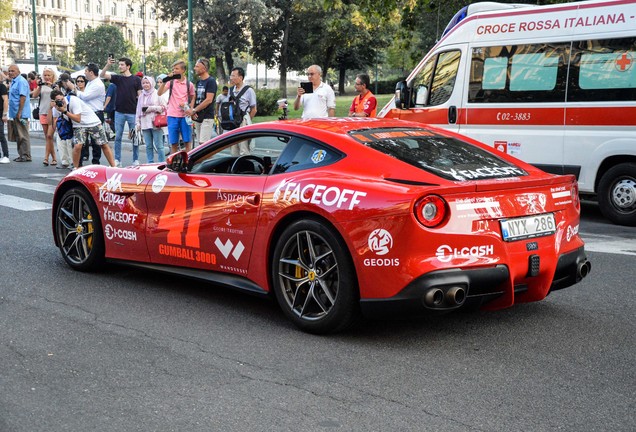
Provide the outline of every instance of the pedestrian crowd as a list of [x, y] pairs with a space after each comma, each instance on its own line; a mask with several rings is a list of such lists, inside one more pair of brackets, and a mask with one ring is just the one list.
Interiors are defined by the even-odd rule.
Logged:
[[[123, 57], [116, 60], [112, 54], [101, 69], [94, 63], [87, 64], [83, 72], [73, 78], [67, 73], [56, 74], [53, 69], [44, 68], [41, 76], [34, 72], [23, 74], [16, 63], [0, 71], [0, 113], [3, 123], [0, 128], [0, 164], [11, 163], [7, 140], [16, 142], [18, 155], [13, 162], [32, 162], [29, 123], [32, 118], [41, 124], [45, 138], [45, 151], [43, 165], [61, 169], [76, 168], [88, 163], [99, 164], [103, 155], [110, 166], [121, 166], [123, 136], [127, 124], [129, 137], [132, 141], [133, 165], [140, 165], [139, 145], [145, 142], [147, 163], [164, 162], [167, 150], [174, 153], [183, 147], [187, 151], [228, 130], [251, 124], [258, 108], [255, 90], [245, 83], [245, 70], [240, 67], [232, 68], [229, 79], [231, 87], [223, 86], [219, 94], [216, 79], [210, 75], [210, 60], [199, 58], [193, 68], [198, 79], [194, 84], [187, 79], [187, 64], [183, 61], [175, 61], [169, 74], [161, 74], [155, 77], [130, 72], [133, 64], [129, 58]], [[303, 119], [335, 116], [336, 100], [332, 87], [324, 82], [322, 69], [317, 65], [310, 65], [306, 71], [308, 81], [299, 85], [293, 107], [301, 110]], [[359, 74], [355, 81], [356, 95], [347, 114], [354, 117], [375, 117], [378, 101], [369, 89], [370, 81], [368, 74]], [[231, 152], [234, 156], [251, 154], [250, 140], [232, 146]], [[116, 63], [119, 73], [110, 72]], [[31, 107], [31, 99], [38, 101], [37, 106]], [[5, 137], [5, 123], [9, 133]], [[108, 141], [113, 141], [113, 150]]]

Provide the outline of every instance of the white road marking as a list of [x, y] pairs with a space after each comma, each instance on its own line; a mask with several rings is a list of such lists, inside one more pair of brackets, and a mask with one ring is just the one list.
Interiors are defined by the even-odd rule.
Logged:
[[62, 179], [67, 175], [59, 173], [53, 174], [45, 174], [39, 173], [37, 174], [31, 174], [31, 176], [53, 180], [58, 181]]
[[52, 207], [52, 203], [46, 203], [14, 196], [10, 195], [5, 195], [0, 192], [0, 206], [8, 207], [19, 210], [24, 211], [50, 210]]
[[585, 250], [587, 251], [618, 254], [636, 256], [636, 239], [627, 239], [614, 236], [610, 236], [598, 234], [591, 234], [581, 233], [581, 237], [585, 243]]
[[2, 177], [0, 177], [0, 185], [7, 186], [24, 189], [41, 192], [52, 194], [55, 192], [56, 187], [48, 184], [36, 182], [28, 182], [17, 180], [13, 180]]

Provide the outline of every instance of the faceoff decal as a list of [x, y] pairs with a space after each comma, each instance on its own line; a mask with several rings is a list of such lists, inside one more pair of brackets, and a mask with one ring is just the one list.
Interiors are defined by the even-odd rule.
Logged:
[[367, 196], [366, 192], [344, 189], [334, 186], [329, 187], [310, 183], [296, 183], [290, 180], [285, 179], [279, 184], [274, 193], [273, 199], [275, 203], [280, 201], [290, 203], [299, 202], [310, 203], [327, 207], [335, 207], [339, 209], [343, 208], [351, 210], [361, 202], [360, 198]]

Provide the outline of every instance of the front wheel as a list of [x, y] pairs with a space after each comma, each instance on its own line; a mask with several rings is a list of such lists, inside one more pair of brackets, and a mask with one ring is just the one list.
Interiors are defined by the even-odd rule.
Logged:
[[77, 270], [84, 271], [96, 270], [104, 262], [105, 250], [101, 224], [96, 206], [86, 189], [74, 188], [66, 192], [61, 199], [55, 211], [55, 233], [58, 244], [63, 257], [69, 266]]
[[273, 286], [277, 300], [284, 312], [299, 328], [310, 333], [319, 334], [333, 333], [346, 329], [359, 315], [358, 291], [353, 266], [346, 246], [337, 233], [331, 228], [320, 222], [311, 220], [303, 220], [292, 223], [282, 234], [276, 245], [271, 266]]
[[628, 226], [636, 226], [636, 163], [629, 163], [619, 164], [611, 168], [604, 174], [599, 183], [598, 198], [600, 209], [604, 216], [611, 221], [616, 224]]

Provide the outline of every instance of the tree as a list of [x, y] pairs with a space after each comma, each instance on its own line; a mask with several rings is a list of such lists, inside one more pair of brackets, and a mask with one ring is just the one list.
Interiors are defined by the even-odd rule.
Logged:
[[171, 71], [171, 67], [174, 62], [185, 57], [186, 53], [182, 50], [177, 52], [166, 52], [161, 49], [166, 45], [166, 41], [159, 39], [155, 44], [150, 47], [149, 53], [146, 58], [146, 65], [147, 73], [152, 76], [156, 76], [162, 73], [167, 73]]
[[123, 56], [132, 57], [134, 53], [131, 43], [127, 45], [121, 31], [118, 27], [107, 25], [102, 25], [93, 29], [89, 28], [83, 31], [78, 32], [75, 38], [75, 58], [78, 63], [85, 64], [91, 62], [101, 65], [105, 64], [109, 53], [114, 53], [116, 58]]
[[4, 1], [0, 3], [0, 30], [10, 27], [10, 21], [13, 16], [13, 10], [11, 1]]
[[[216, 76], [222, 82], [227, 82], [226, 66], [228, 71], [234, 67], [234, 55], [242, 51], [247, 51], [250, 45], [249, 28], [255, 27], [254, 22], [259, 21], [266, 11], [265, 5], [262, 0], [192, 0], [193, 12], [193, 25], [194, 51], [201, 56], [214, 57], [216, 65]], [[166, 0], [160, 4], [160, 18], [168, 20], [186, 22], [187, 14], [187, 0]]]

